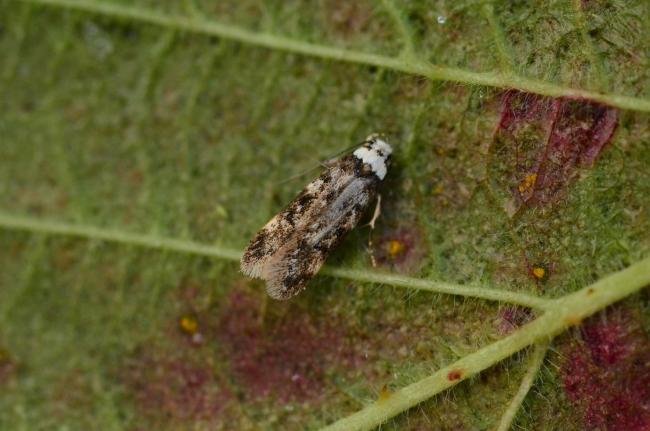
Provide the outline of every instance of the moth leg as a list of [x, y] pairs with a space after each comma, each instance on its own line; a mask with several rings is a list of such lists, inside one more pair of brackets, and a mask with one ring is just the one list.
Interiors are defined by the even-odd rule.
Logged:
[[368, 224], [370, 227], [368, 243], [369, 252], [372, 266], [375, 268], [378, 266], [374, 253], [374, 247], [372, 239], [372, 232], [375, 227], [375, 223], [381, 213], [381, 196], [379, 193], [377, 196], [377, 201], [372, 218]]
[[381, 213], [381, 196], [379, 193], [377, 196], [377, 201], [374, 212], [372, 218], [368, 224], [367, 225], [374, 231], [376, 219], [377, 220]]
[[374, 254], [374, 245], [372, 239], [372, 230], [369, 231], [368, 244], [368, 251], [370, 256], [371, 264], [373, 268], [377, 268], [378, 266], [377, 261]]

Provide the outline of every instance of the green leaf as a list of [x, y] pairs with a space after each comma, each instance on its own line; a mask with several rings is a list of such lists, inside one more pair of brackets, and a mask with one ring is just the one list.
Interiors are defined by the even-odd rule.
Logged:
[[[650, 263], [648, 81], [645, 2], [549, 2], [533, 6], [525, 2], [322, 1], [179, 1], [0, 0], [0, 104], [0, 429], [316, 429], [329, 426], [333, 429], [570, 429], [644, 426], [643, 399], [647, 370], [635, 368], [648, 349]], [[371, 132], [384, 132], [397, 151], [382, 194], [382, 213], [373, 232], [362, 226], [352, 233], [305, 292], [286, 304], [267, 299], [262, 285], [238, 274], [238, 255], [252, 235], [308, 182], [318, 164], [356, 144]], [[632, 377], [636, 383], [619, 399], [620, 415], [610, 415], [608, 398]]]

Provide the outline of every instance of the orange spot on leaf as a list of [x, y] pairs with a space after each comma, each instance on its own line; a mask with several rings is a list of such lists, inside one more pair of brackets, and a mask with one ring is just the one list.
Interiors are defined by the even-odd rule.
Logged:
[[387, 249], [389, 256], [393, 259], [400, 255], [404, 252], [406, 247], [404, 243], [398, 240], [390, 240], [387, 244]]
[[535, 267], [532, 269], [532, 273], [535, 278], [539, 280], [541, 280], [545, 278], [546, 274], [546, 270], [542, 267]]
[[537, 174], [535, 173], [531, 173], [533, 174], [527, 174], [521, 183], [519, 184], [518, 189], [520, 193], [524, 193], [531, 189], [535, 185], [537, 178]]
[[189, 316], [184, 316], [179, 319], [179, 326], [182, 331], [187, 334], [191, 335], [195, 334], [198, 330], [198, 322], [195, 317]]
[[385, 385], [381, 388], [381, 389], [379, 393], [377, 401], [380, 402], [388, 400], [391, 397], [392, 393], [389, 388]]
[[462, 370], [453, 370], [448, 373], [447, 377], [449, 381], [456, 381], [461, 379], [463, 375]]

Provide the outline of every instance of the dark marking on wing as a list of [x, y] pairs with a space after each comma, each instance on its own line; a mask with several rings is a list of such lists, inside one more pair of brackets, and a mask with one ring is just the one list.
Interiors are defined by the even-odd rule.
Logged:
[[297, 231], [287, 243], [277, 251], [263, 272], [262, 277], [267, 280], [267, 291], [270, 296], [276, 299], [287, 299], [295, 295], [304, 289], [311, 278], [319, 271], [331, 251], [341, 243], [345, 237], [358, 223], [369, 205], [375, 198], [377, 182], [371, 178], [355, 178], [324, 211], [314, 218], [314, 222], [303, 230]]
[[258, 232], [244, 252], [241, 262], [241, 269], [243, 273], [253, 277], [260, 277], [265, 266], [276, 252], [298, 231], [303, 230], [306, 224], [324, 210], [327, 206], [349, 182], [353, 180], [354, 176], [355, 160], [350, 156], [346, 156], [305, 187], [297, 197], [280, 213], [274, 217]]

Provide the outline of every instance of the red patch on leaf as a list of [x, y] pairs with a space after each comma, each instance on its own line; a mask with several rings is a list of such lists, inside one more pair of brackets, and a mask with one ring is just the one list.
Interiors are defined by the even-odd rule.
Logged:
[[589, 350], [594, 363], [600, 366], [614, 365], [623, 360], [631, 355], [636, 347], [634, 342], [630, 338], [630, 334], [628, 334], [630, 323], [621, 318], [615, 318], [608, 322], [596, 324], [590, 322], [582, 327], [582, 337]]
[[152, 420], [163, 418], [176, 422], [197, 421], [205, 421], [211, 423], [221, 422], [223, 412], [229, 404], [232, 396], [225, 383], [218, 380], [210, 363], [199, 363], [180, 351], [177, 355], [148, 353], [143, 353], [130, 360], [123, 377], [125, 384], [133, 395], [141, 411]]
[[7, 383], [14, 374], [17, 368], [15, 363], [6, 350], [0, 348], [0, 385]]
[[606, 315], [599, 315], [587, 320], [581, 329], [582, 339], [570, 345], [565, 353], [566, 359], [562, 373], [565, 391], [570, 402], [581, 412], [585, 428], [590, 429], [604, 429], [612, 431], [644, 431], [650, 429], [650, 341], [635, 317], [628, 310], [618, 309]]
[[618, 121], [618, 110], [592, 101], [577, 99], [544, 97], [517, 91], [509, 91], [503, 95], [500, 121], [495, 132], [492, 152], [499, 166], [495, 174], [500, 176], [499, 180], [514, 196], [516, 202], [507, 209], [514, 212], [524, 205], [545, 205], [553, 202], [565, 192], [568, 184], [573, 180], [579, 167], [591, 167], [613, 135]]
[[234, 291], [230, 296], [227, 306], [223, 308], [223, 313], [216, 336], [229, 357], [234, 375], [242, 384], [248, 396], [254, 399], [272, 397], [281, 402], [314, 400], [324, 395], [325, 375], [328, 368], [340, 363], [345, 363], [352, 353], [341, 328], [328, 320], [312, 321], [309, 315], [294, 309], [277, 322], [263, 322], [261, 304], [258, 298], [241, 291]]
[[[190, 421], [199, 421], [212, 425], [222, 424], [237, 416], [233, 391], [237, 391], [239, 402], [246, 404], [285, 404], [316, 405], [335, 390], [332, 375], [356, 381], [362, 381], [373, 387], [394, 378], [392, 371], [376, 366], [378, 360], [395, 364], [429, 357], [434, 338], [427, 318], [414, 325], [407, 325], [398, 313], [388, 314], [382, 303], [364, 311], [362, 323], [370, 328], [370, 333], [337, 304], [320, 303], [317, 314], [311, 313], [298, 302], [264, 302], [263, 294], [238, 286], [224, 299], [219, 298], [219, 310], [197, 290], [185, 298], [185, 288], [179, 300], [179, 311], [170, 315], [158, 340], [139, 346], [120, 368], [119, 377], [136, 404], [148, 428], [167, 418], [182, 429]], [[201, 333], [202, 343], [194, 343], [194, 335]]]
[[325, 2], [325, 9], [328, 20], [336, 31], [345, 36], [349, 36], [361, 33], [368, 25], [372, 18], [372, 6], [366, 2], [361, 1], [353, 2], [334, 0], [329, 0]]
[[497, 322], [497, 326], [498, 332], [502, 335], [509, 334], [532, 319], [533, 315], [529, 309], [515, 306], [511, 306], [501, 310]]

